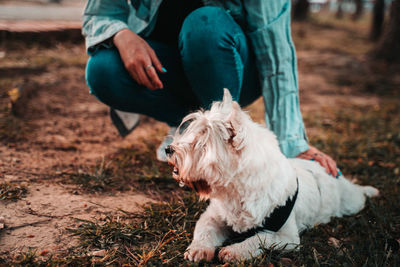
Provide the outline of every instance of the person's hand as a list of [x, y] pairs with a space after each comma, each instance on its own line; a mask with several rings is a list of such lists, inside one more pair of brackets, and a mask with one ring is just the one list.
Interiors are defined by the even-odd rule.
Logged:
[[157, 71], [164, 73], [166, 72], [156, 55], [153, 49], [148, 45], [146, 41], [129, 29], [123, 29], [113, 36], [113, 41], [119, 52], [125, 67], [135, 81], [151, 90], [162, 89], [163, 85], [158, 76]]
[[341, 173], [338, 169], [335, 161], [329, 156], [323, 153], [316, 148], [310, 145], [308, 150], [298, 155], [297, 158], [299, 158], [309, 160], [314, 160], [318, 162], [319, 162], [319, 164], [325, 168], [327, 173], [332, 175], [333, 177], [337, 177], [342, 174]]

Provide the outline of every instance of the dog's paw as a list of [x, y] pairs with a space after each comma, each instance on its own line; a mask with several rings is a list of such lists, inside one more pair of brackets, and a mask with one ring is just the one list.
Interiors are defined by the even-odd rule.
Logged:
[[199, 245], [193, 245], [193, 244], [189, 246], [184, 254], [184, 258], [191, 261], [196, 262], [203, 260], [207, 261], [211, 261], [214, 257], [215, 252], [215, 248], [214, 247], [210, 247]]
[[[235, 245], [228, 246], [221, 249], [218, 255], [218, 257], [221, 261], [225, 262], [229, 262], [240, 261], [248, 259], [252, 257], [251, 251], [249, 249], [243, 248], [237, 244], [233, 244]], [[259, 254], [256, 252], [254, 252], [254, 254]]]

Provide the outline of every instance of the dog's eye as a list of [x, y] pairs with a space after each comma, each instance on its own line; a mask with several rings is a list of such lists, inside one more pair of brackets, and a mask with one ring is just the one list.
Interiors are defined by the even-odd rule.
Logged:
[[185, 121], [179, 126], [178, 131], [178, 132], [181, 136], [183, 133], [194, 119], [190, 119]]

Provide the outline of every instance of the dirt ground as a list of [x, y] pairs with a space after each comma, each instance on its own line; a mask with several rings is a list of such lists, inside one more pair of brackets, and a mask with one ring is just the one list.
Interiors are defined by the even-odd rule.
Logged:
[[[90, 95], [84, 79], [84, 68], [87, 58], [83, 45], [60, 45], [51, 48], [31, 47], [15, 47], [2, 49], [4, 56], [0, 62], [1, 97], [0, 104], [3, 109], [0, 115], [3, 120], [9, 119], [8, 98], [4, 91], [16, 87], [22, 88], [28, 96], [26, 101], [18, 108], [22, 115], [17, 119], [11, 119], [0, 143], [0, 180], [25, 184], [28, 189], [27, 196], [18, 201], [0, 201], [0, 214], [7, 228], [0, 230], [0, 252], [9, 252], [14, 253], [29, 249], [54, 252], [61, 251], [75, 245], [77, 241], [65, 229], [77, 224], [77, 219], [96, 219], [112, 214], [137, 211], [145, 203], [153, 200], [150, 196], [138, 190], [112, 191], [105, 193], [82, 192], [76, 185], [63, 182], [57, 178], [66, 173], [82, 173], [94, 168], [107, 156], [123, 149], [142, 145], [145, 139], [156, 147], [167, 131], [167, 126], [145, 117], [138, 128], [125, 139], [119, 137], [108, 116], [108, 108]], [[348, 31], [339, 28], [320, 28], [324, 26], [294, 25], [294, 36], [298, 50], [301, 109], [305, 115], [318, 111], [342, 109], [349, 105], [363, 105], [373, 107], [379, 105], [379, 98], [371, 93], [360, 92], [352, 85], [339, 85], [331, 80], [342, 78], [353, 73], [365, 73], [364, 65], [367, 59], [364, 52], [370, 48], [370, 44], [365, 44], [366, 29], [356, 24], [353, 29]], [[261, 98], [249, 108], [254, 119], [262, 122], [263, 107]], [[363, 39], [352, 45], [342, 43], [350, 34]], [[308, 133], [310, 137], [318, 134], [318, 128], [308, 127]]]

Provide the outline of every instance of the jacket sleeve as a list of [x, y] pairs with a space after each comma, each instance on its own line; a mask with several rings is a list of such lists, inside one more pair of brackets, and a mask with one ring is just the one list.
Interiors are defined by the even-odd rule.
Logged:
[[247, 33], [254, 49], [256, 57], [256, 62], [260, 78], [265, 106], [266, 116], [265, 114], [266, 125], [277, 135], [282, 152], [288, 157], [295, 157], [309, 148], [299, 104], [297, 73], [297, 63], [294, 45], [291, 38], [290, 21], [290, 0], [242, 0], [246, 13]]
[[127, 22], [129, 15], [129, 3], [125, 0], [88, 0], [88, 2], [84, 12], [83, 21], [82, 33], [85, 38], [87, 51], [91, 54], [97, 45], [102, 44], [106, 46], [111, 44], [102, 43], [110, 38], [122, 29], [128, 28]]

